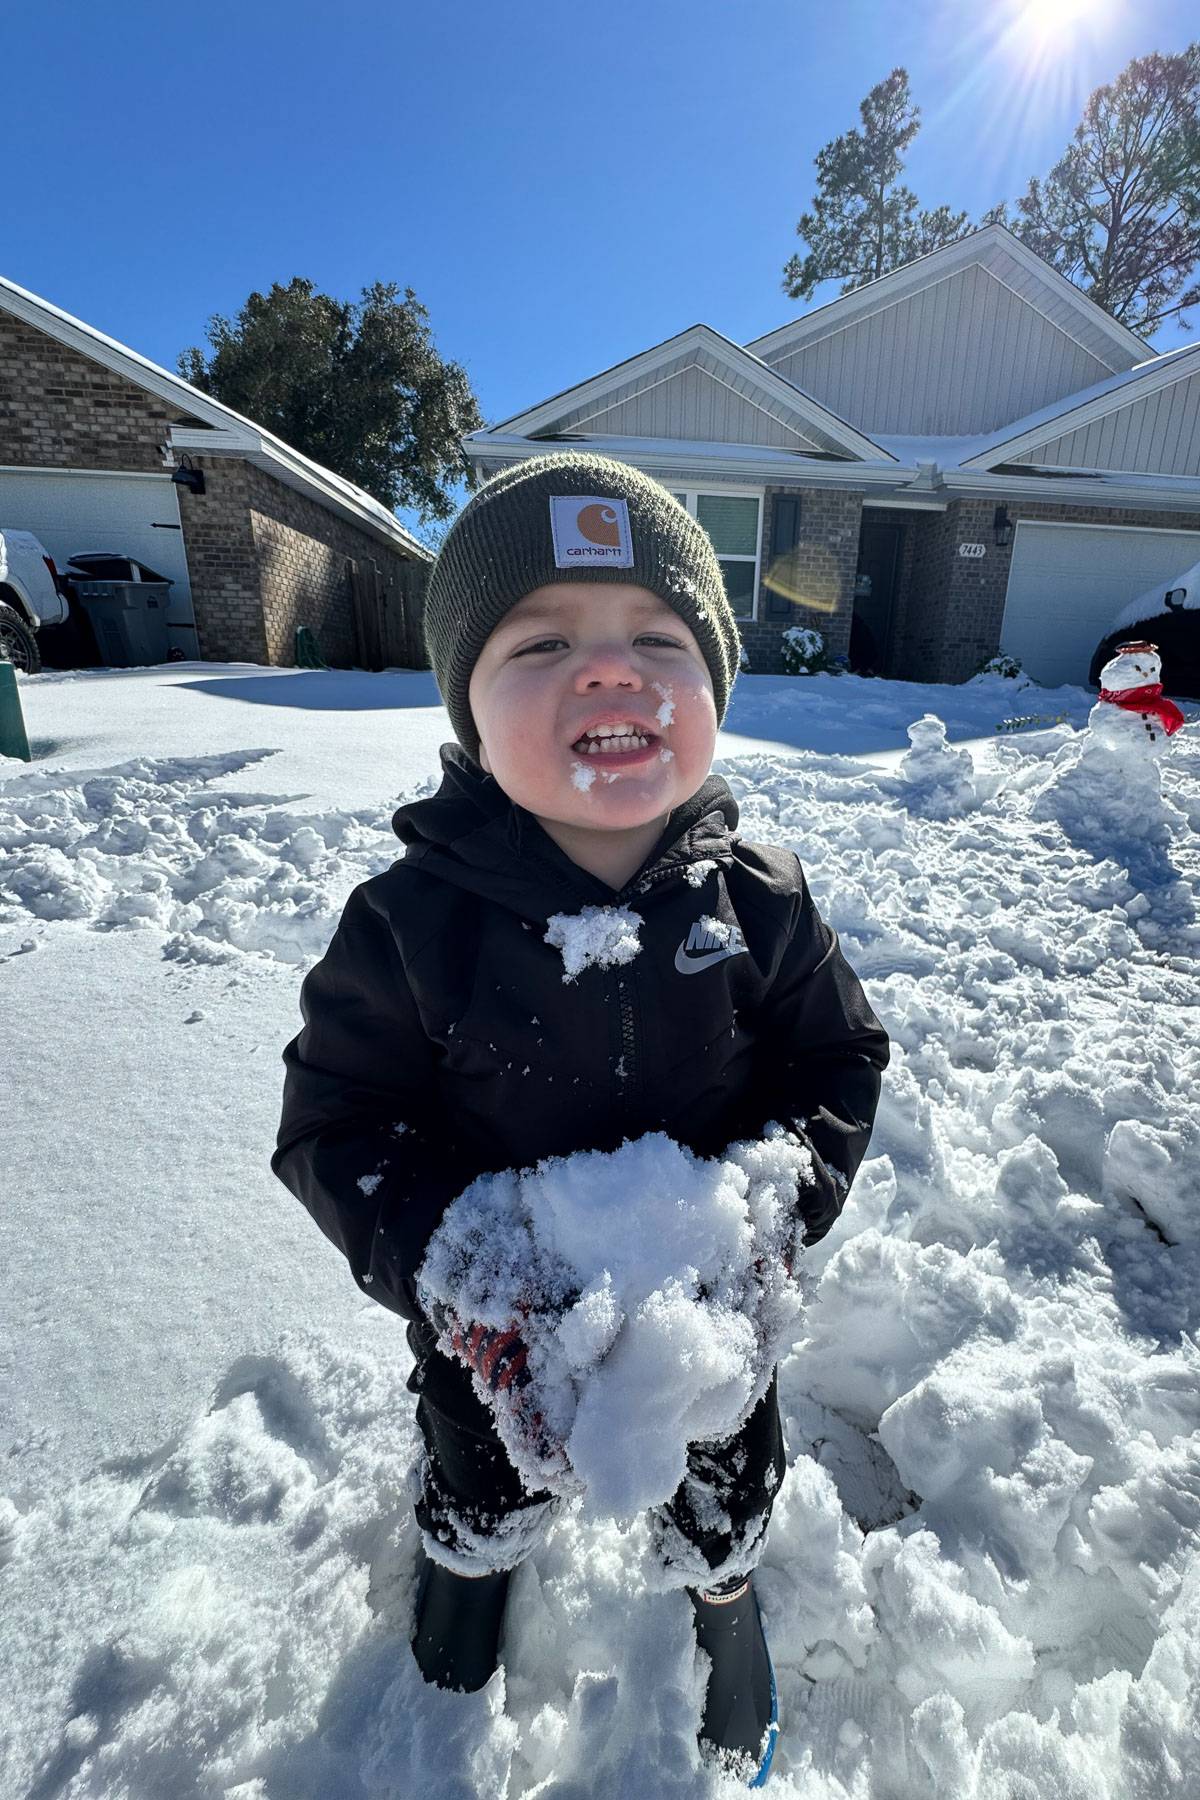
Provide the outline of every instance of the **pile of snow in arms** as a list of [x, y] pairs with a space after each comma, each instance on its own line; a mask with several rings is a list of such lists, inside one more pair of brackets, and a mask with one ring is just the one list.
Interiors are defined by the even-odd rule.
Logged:
[[[596, 1152], [545, 1161], [533, 1172], [483, 1177], [452, 1204], [431, 1243], [421, 1274], [423, 1296], [450, 1307], [459, 1320], [505, 1329], [519, 1319], [533, 1385], [492, 1397], [503, 1441], [531, 1487], [583, 1498], [586, 1514], [625, 1520], [671, 1498], [683, 1477], [688, 1444], [733, 1435], [765, 1393], [775, 1363], [799, 1336], [800, 1292], [783, 1267], [794, 1254], [796, 1191], [812, 1178], [811, 1153], [788, 1133], [767, 1142], [733, 1145], [720, 1161], [701, 1160], [663, 1134], [651, 1134], [608, 1154]], [[530, 1439], [527, 1421], [534, 1412], [544, 1421], [550, 1448]]]

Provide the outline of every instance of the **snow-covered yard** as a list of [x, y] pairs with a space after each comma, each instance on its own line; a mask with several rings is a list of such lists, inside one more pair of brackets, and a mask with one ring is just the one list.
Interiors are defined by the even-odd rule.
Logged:
[[[0, 771], [0, 1062], [3, 1068], [4, 1305], [0, 1325], [0, 1795], [318, 1800], [716, 1795], [737, 1788], [699, 1765], [694, 1738], [703, 1686], [685, 1597], [654, 1591], [644, 1529], [570, 1511], [513, 1583], [505, 1673], [472, 1697], [424, 1688], [407, 1647], [416, 1541], [407, 1487], [418, 1444], [400, 1322], [358, 1294], [340, 1259], [267, 1169], [301, 973], [323, 951], [350, 888], [398, 854], [388, 818], [399, 797], [432, 791], [448, 727], [431, 678], [184, 664], [20, 680], [35, 762]], [[1092, 696], [984, 678], [956, 689], [872, 680], [741, 677], [717, 752], [749, 837], [792, 845], [894, 1045], [871, 1148], [839, 1227], [805, 1259], [807, 1312], [780, 1381], [790, 1461], [758, 1582], [779, 1677], [783, 1730], [770, 1787], [803, 1800], [1152, 1800], [1200, 1793], [1200, 706], [1162, 755], [1162, 805], [1135, 768], [1075, 766]], [[996, 735], [1011, 715], [1067, 715], [1061, 723]]]

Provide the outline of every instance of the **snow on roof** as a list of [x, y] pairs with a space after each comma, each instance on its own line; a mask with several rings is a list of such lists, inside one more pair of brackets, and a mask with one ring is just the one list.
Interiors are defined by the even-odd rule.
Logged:
[[975, 454], [985, 441], [979, 434], [968, 436], [920, 436], [876, 434], [875, 441], [905, 466], [915, 466], [920, 463], [932, 462], [945, 471], [956, 468], [967, 458]]

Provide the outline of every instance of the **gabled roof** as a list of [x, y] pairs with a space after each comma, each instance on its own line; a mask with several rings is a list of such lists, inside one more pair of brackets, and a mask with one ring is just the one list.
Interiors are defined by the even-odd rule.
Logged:
[[656, 376], [672, 377], [693, 366], [731, 387], [766, 416], [818, 446], [855, 460], [891, 462], [889, 453], [745, 349], [701, 322], [673, 337], [489, 429], [471, 434], [463, 443], [468, 450], [496, 435], [509, 439], [549, 438], [569, 420], [572, 436], [586, 436], [586, 419], [602, 415], [632, 390]]
[[165, 369], [6, 278], [0, 277], [0, 308], [190, 416], [188, 422], [171, 427], [171, 447], [209, 454], [238, 456], [359, 525], [364, 525], [384, 536], [407, 555], [426, 561], [432, 560], [431, 552], [406, 530], [386, 506], [348, 480], [307, 457], [275, 435]]
[[1016, 264], [1028, 293], [1039, 297], [1048, 316], [1058, 321], [1068, 312], [1080, 342], [1117, 370], [1144, 359], [1148, 346], [1041, 259], [1004, 226], [993, 223], [925, 255], [746, 344], [747, 351], [772, 362], [810, 342], [869, 316], [975, 262], [997, 279], [1006, 280]]
[[1200, 372], [1200, 343], [1192, 343], [1152, 358], [1006, 426], [982, 440], [960, 466], [969, 469], [989, 469], [1000, 463], [1009, 463], [1040, 445], [1093, 423], [1165, 387]]

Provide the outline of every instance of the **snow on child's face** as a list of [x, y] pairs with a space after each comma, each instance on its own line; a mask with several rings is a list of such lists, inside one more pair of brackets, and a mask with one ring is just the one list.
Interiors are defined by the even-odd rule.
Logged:
[[[663, 599], [636, 585], [587, 582], [554, 584], [533, 591], [508, 613], [485, 644], [470, 680], [469, 700], [481, 741], [481, 762], [513, 801], [541, 818], [567, 825], [600, 830], [629, 829], [662, 817], [695, 793], [709, 772], [718, 729], [711, 677], [693, 632]], [[616, 725], [635, 726], [644, 742], [613, 752], [611, 735], [598, 738], [596, 751], [583, 746], [580, 734], [604, 718], [606, 734]]]

